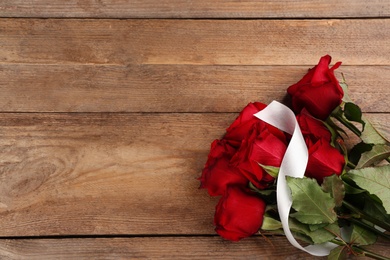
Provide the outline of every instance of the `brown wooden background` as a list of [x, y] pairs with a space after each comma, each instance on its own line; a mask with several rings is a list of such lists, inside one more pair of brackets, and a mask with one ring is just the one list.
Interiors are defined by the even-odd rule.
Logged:
[[[215, 235], [212, 223], [216, 198], [210, 198], [204, 190], [198, 190], [198, 177], [205, 162], [211, 141], [222, 136], [226, 128], [248, 102], [257, 100], [265, 103], [283, 99], [286, 87], [295, 82], [326, 53], [332, 55], [335, 61], [342, 60], [344, 65], [337, 71], [344, 73], [350, 86], [352, 97], [383, 132], [390, 136], [390, 2], [386, 0], [243, 1], [223, 0], [205, 1], [169, 0], [0, 0], [0, 259], [129, 259], [133, 258], [254, 259], [313, 259], [290, 246], [285, 237], [270, 237], [271, 245], [258, 236], [235, 243], [228, 242]], [[390, 256], [389, 244], [383, 242], [374, 247], [377, 252]]]

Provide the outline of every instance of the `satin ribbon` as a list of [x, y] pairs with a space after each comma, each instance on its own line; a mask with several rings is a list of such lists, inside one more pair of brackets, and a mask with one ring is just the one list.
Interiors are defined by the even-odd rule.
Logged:
[[273, 101], [264, 109], [254, 115], [261, 120], [283, 131], [292, 135], [291, 141], [288, 146], [281, 164], [277, 180], [277, 205], [281, 221], [285, 235], [290, 243], [297, 248], [315, 256], [327, 256], [337, 245], [329, 242], [320, 244], [303, 247], [299, 244], [292, 234], [290, 230], [288, 221], [289, 217], [289, 213], [292, 205], [292, 199], [291, 192], [287, 184], [286, 177], [287, 176], [298, 178], [303, 178], [308, 160], [308, 150], [295, 116], [293, 112], [286, 106], [276, 101]]

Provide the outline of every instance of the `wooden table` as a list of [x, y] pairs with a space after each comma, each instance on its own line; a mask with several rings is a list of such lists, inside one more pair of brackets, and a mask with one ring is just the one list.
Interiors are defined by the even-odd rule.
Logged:
[[[268, 237], [271, 244], [259, 236], [232, 243], [215, 236], [213, 224], [214, 209], [217, 199], [209, 197], [206, 191], [198, 189], [198, 178], [206, 159], [211, 141], [222, 136], [225, 129], [248, 102], [282, 100], [287, 87], [296, 81], [326, 53], [344, 62], [337, 75], [343, 72], [350, 86], [352, 97], [380, 129], [390, 136], [390, 2], [385, 0], [316, 0], [312, 1], [154, 0], [66, 0], [0, 0], [0, 259], [130, 259], [134, 258], [255, 259], [313, 259], [290, 245], [284, 237]], [[374, 249], [390, 256], [389, 244], [381, 241]]]

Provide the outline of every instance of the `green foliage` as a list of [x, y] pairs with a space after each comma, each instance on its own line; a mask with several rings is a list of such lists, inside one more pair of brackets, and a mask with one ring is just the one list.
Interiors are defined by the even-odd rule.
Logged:
[[388, 144], [389, 140], [388, 140], [374, 128], [368, 119], [363, 116], [362, 119], [366, 122], [365, 127], [360, 137], [362, 141], [366, 143], [377, 144]]
[[363, 130], [364, 130], [365, 123], [362, 119], [362, 113], [360, 107], [355, 104], [351, 102], [347, 102], [344, 106], [344, 116], [345, 116], [347, 120], [360, 123], [362, 124]]
[[352, 181], [348, 176], [344, 175], [343, 177], [344, 183], [345, 193], [348, 194], [358, 194], [363, 193], [366, 191], [362, 189], [361, 189], [355, 185], [349, 182]]
[[340, 85], [343, 90], [344, 94], [342, 100], [344, 102], [352, 102], [352, 99], [349, 97], [348, 86], [344, 80], [343, 82], [339, 82]]
[[376, 234], [375, 234], [369, 230], [362, 227], [358, 225], [353, 225], [353, 228], [351, 236], [349, 242], [353, 244], [360, 245], [368, 245], [372, 244], [376, 242], [377, 238]]
[[263, 218], [263, 222], [261, 228], [263, 230], [270, 231], [277, 230], [282, 228], [282, 226], [281, 222], [271, 217], [266, 214], [265, 214]]
[[364, 205], [363, 210], [367, 215], [371, 216], [375, 216], [376, 219], [384, 223], [390, 223], [390, 216], [386, 211], [383, 206], [382, 202], [375, 199], [370, 196], [366, 193], [364, 195], [365, 198], [363, 198], [365, 202]]
[[373, 144], [367, 144], [363, 142], [361, 142], [357, 144], [350, 150], [348, 157], [349, 161], [353, 163], [355, 165], [357, 165], [360, 159], [362, 154], [364, 153], [372, 150]]
[[331, 175], [333, 176], [326, 177], [323, 182], [321, 188], [322, 186], [323, 191], [330, 193], [334, 200], [336, 207], [340, 207], [344, 198], [345, 193], [344, 184], [342, 180], [336, 175]]
[[268, 189], [261, 190], [256, 187], [250, 182], [249, 183], [249, 188], [254, 192], [258, 194], [268, 205], [275, 204], [276, 204], [276, 191], [275, 187], [271, 187]]
[[330, 241], [336, 237], [336, 234], [340, 234], [340, 230], [336, 223], [335, 223], [328, 225], [322, 226], [324, 225], [319, 225], [319, 228], [315, 229], [316, 230], [311, 230], [309, 225], [305, 224], [304, 224], [293, 218], [289, 218], [289, 225], [291, 230], [297, 233], [303, 234], [304, 235], [310, 238], [314, 244], [319, 244], [324, 243]]
[[356, 167], [357, 169], [374, 165], [382, 161], [390, 156], [390, 146], [381, 144], [377, 144], [372, 147], [372, 149], [364, 153], [362, 153], [360, 160]]
[[270, 166], [263, 165], [259, 163], [259, 166], [263, 168], [268, 174], [275, 178], [277, 178], [279, 171], [280, 167]]
[[334, 210], [335, 204], [334, 200], [330, 194], [323, 191], [315, 179], [305, 178], [294, 178], [288, 176], [287, 179], [288, 186], [290, 187], [292, 194], [293, 202], [292, 206], [297, 212], [289, 214], [294, 217], [301, 222], [307, 224], [314, 224], [333, 223], [337, 220], [337, 216]]
[[337, 138], [341, 137], [341, 134], [340, 136], [339, 132], [344, 134], [347, 135], [347, 133], [340, 127], [331, 120], [329, 116], [327, 120], [323, 122], [327, 128], [330, 132], [331, 134], [331, 138], [332, 142], [330, 142], [334, 145]]
[[328, 256], [328, 260], [343, 260], [347, 259], [348, 253], [348, 251], [346, 247], [344, 246], [338, 246], [332, 250]]
[[365, 190], [371, 194], [377, 196], [381, 201], [388, 215], [390, 211], [390, 165], [386, 165], [384, 166], [372, 167], [364, 168], [356, 170], [352, 170], [348, 173], [348, 177], [354, 181], [359, 187]]

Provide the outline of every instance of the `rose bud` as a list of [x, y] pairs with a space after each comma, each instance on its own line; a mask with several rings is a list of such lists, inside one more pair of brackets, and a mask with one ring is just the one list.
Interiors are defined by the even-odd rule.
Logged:
[[320, 59], [319, 63], [313, 68], [297, 83], [291, 86], [287, 90], [288, 94], [290, 94], [292, 98], [292, 105], [294, 112], [299, 113], [304, 108], [315, 117], [320, 119], [325, 120], [337, 106], [341, 104], [343, 95], [343, 91], [339, 83], [334, 74], [334, 72], [341, 64], [341, 62], [337, 62], [334, 66], [329, 69], [329, 65], [331, 61], [331, 56], [327, 55]]
[[235, 186], [229, 186], [226, 192], [217, 205], [214, 219], [215, 229], [218, 234], [224, 238], [229, 240], [236, 241], [250, 236], [256, 233], [262, 225], [266, 205], [264, 201], [258, 197]]
[[305, 139], [308, 146], [308, 150], [309, 156], [305, 176], [316, 179], [320, 184], [326, 176], [330, 176], [334, 174], [339, 175], [342, 173], [345, 163], [345, 159], [343, 155], [336, 148], [332, 147], [328, 141], [322, 138], [314, 143], [309, 139]]
[[287, 147], [287, 142], [284, 133], [278, 129], [262, 121], [259, 120], [254, 126], [249, 135], [244, 139], [240, 148], [236, 154], [232, 157], [232, 165], [237, 167], [245, 177], [246, 176], [257, 188], [262, 189], [267, 188], [275, 179], [265, 171], [259, 164], [266, 166], [272, 166], [279, 167]]
[[200, 178], [201, 184], [200, 188], [206, 188], [211, 196], [224, 195], [227, 185], [232, 184], [245, 186], [248, 184], [248, 180], [240, 173], [238, 169], [230, 165], [230, 160], [233, 155], [237, 150], [227, 143], [226, 140], [215, 140], [212, 144], [205, 167]]
[[258, 102], [253, 102], [255, 103], [250, 103], [241, 111], [239, 115], [226, 131], [224, 138], [232, 145], [238, 148], [240, 146], [241, 142], [248, 134], [254, 124], [260, 120], [253, 115], [266, 107], [266, 105]]

